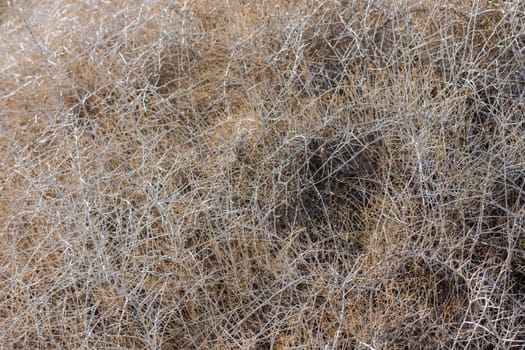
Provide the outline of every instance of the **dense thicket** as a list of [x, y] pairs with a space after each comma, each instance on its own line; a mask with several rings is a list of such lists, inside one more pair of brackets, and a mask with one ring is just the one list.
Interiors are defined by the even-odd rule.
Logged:
[[213, 1], [87, 1], [49, 0], [41, 1], [13, 1], [1, 11], [0, 50], [0, 349], [97, 349], [523, 349], [525, 345], [525, 7], [521, 1]]

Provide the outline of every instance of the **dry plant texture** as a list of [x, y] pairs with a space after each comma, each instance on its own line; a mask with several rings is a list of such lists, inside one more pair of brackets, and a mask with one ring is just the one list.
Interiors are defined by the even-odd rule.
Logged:
[[4, 2], [0, 32], [0, 349], [525, 349], [525, 4], [520, 1], [359, 1], [253, 1], [233, 0], [163, 1], [34, 0]]

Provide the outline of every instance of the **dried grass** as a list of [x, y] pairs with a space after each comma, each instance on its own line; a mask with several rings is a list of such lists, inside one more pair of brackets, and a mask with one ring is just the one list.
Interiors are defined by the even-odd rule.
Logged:
[[120, 1], [8, 1], [0, 33], [0, 349], [193, 349], [521, 349], [525, 347], [525, 125], [523, 120], [525, 85], [525, 7], [517, 1], [289, 1]]

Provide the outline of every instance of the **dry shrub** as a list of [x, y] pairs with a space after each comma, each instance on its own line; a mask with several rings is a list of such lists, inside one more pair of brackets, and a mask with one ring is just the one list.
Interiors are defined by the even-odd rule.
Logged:
[[402, 1], [139, 1], [115, 2], [7, 1], [0, 30], [0, 348], [247, 349], [517, 349], [525, 347], [525, 208], [525, 128], [522, 120], [525, 77], [525, 8], [519, 2], [487, 1], [454, 2]]

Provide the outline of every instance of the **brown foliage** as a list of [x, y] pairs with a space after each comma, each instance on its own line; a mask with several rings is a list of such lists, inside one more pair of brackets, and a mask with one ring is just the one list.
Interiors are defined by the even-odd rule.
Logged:
[[119, 2], [50, 0], [7, 2], [0, 29], [0, 348], [233, 349], [516, 349], [525, 347], [525, 166], [525, 133], [523, 100], [525, 92], [525, 8], [518, 2], [490, 1], [241, 1], [134, 1]]

